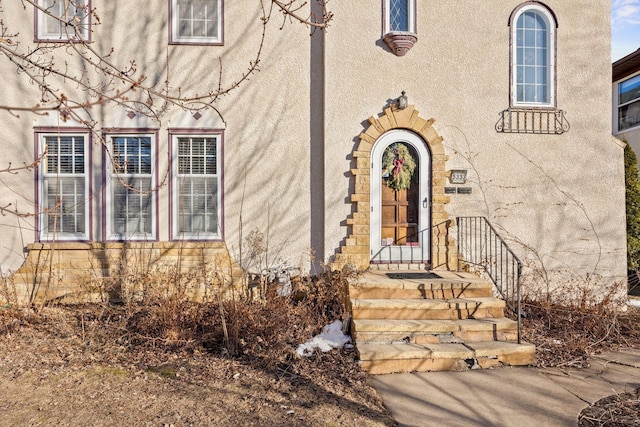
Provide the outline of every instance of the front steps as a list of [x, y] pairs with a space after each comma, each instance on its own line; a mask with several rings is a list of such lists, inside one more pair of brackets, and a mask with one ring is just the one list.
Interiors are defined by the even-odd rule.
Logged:
[[535, 347], [527, 343], [517, 344], [517, 322], [504, 317], [505, 302], [492, 296], [493, 285], [470, 274], [457, 272], [391, 271], [374, 270], [364, 274], [358, 283], [350, 284], [350, 295], [353, 314], [352, 335], [359, 354], [363, 370], [375, 375], [394, 372], [457, 370], [485, 368], [506, 365], [529, 365], [535, 363]]

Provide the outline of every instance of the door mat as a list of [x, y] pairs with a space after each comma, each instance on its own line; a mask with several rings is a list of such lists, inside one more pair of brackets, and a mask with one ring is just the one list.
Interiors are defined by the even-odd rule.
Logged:
[[392, 279], [438, 279], [442, 277], [432, 272], [411, 272], [409, 273], [405, 272], [400, 273], [386, 273], [387, 276]]

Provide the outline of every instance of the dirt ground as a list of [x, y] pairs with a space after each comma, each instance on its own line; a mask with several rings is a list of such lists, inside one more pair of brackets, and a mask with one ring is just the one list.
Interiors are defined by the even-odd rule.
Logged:
[[[0, 426], [234, 426], [397, 426], [359, 366], [353, 351], [347, 350], [318, 353], [310, 358], [277, 360], [279, 340], [268, 342], [268, 333], [279, 338], [287, 333], [273, 331], [280, 320], [244, 347], [254, 350], [233, 358], [207, 350], [206, 346], [181, 343], [181, 336], [173, 337], [171, 346], [159, 341], [163, 335], [147, 335], [141, 345], [132, 333], [131, 324], [117, 319], [117, 311], [96, 314], [97, 307], [82, 310], [81, 316], [72, 308], [50, 307], [37, 314], [0, 311]], [[588, 366], [590, 353], [622, 346], [640, 347], [640, 309], [631, 309], [625, 316], [609, 315], [600, 311], [553, 309], [536, 310], [529, 306], [530, 315], [524, 323], [525, 339], [537, 345], [538, 366]], [[606, 398], [585, 409], [580, 419], [581, 426], [614, 426], [638, 422], [638, 391]], [[157, 323], [142, 325], [150, 332], [159, 321], [152, 320]]]
[[7, 426], [234, 426], [392, 426], [396, 425], [384, 407], [380, 398], [359, 369], [353, 353], [334, 351], [299, 361], [290, 373], [286, 367], [271, 371], [256, 369], [250, 360], [234, 359], [199, 351], [171, 351], [131, 348], [100, 339], [81, 325], [76, 327], [65, 311], [53, 309], [46, 318], [26, 321], [0, 317], [0, 425]]

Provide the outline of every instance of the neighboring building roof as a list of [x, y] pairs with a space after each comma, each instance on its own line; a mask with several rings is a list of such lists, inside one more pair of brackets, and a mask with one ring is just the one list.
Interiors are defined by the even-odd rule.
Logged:
[[634, 52], [624, 57], [613, 63], [612, 68], [613, 71], [612, 76], [614, 82], [623, 78], [635, 72], [640, 70], [640, 48]]

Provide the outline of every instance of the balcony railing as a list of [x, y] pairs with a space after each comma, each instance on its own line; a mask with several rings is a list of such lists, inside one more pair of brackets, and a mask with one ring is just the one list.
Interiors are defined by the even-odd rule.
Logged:
[[538, 134], [561, 134], [569, 131], [570, 127], [563, 110], [551, 109], [517, 108], [510, 108], [500, 112], [500, 118], [495, 126], [496, 131], [500, 133], [515, 133]]

